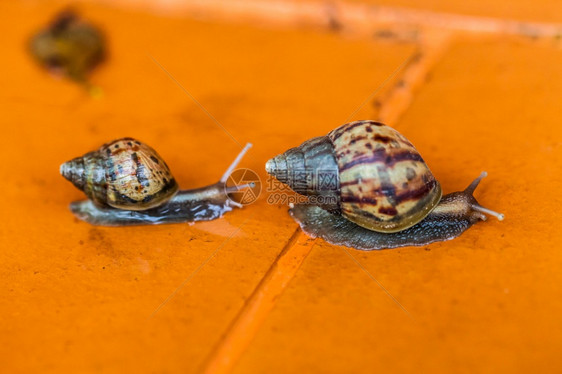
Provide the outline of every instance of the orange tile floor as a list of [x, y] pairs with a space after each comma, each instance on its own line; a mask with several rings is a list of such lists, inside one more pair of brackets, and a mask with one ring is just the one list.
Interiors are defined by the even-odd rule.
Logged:
[[[369, 28], [327, 28], [310, 17], [291, 24], [269, 25], [255, 14], [247, 20], [229, 16], [228, 6], [220, 17], [194, 12], [155, 15], [147, 10], [80, 3], [79, 12], [104, 29], [109, 39], [110, 59], [90, 77], [103, 91], [103, 98], [92, 98], [78, 85], [54, 78], [37, 67], [25, 50], [26, 39], [62, 7], [62, 2], [0, 2], [1, 27], [0, 92], [1, 122], [0, 152], [4, 199], [0, 213], [0, 281], [1, 371], [13, 373], [43, 372], [232, 373], [513, 372], [560, 372], [562, 368], [562, 236], [557, 227], [561, 211], [562, 119], [562, 52], [559, 39], [561, 4], [551, 1], [538, 8], [534, 2], [501, 2], [488, 9], [432, 2], [416, 8], [544, 22], [535, 38], [499, 34], [433, 32], [425, 25], [385, 25], [396, 30], [419, 30], [400, 42], [373, 37]], [[307, 239], [288, 215], [286, 206], [268, 204], [265, 190], [258, 201], [212, 222], [126, 228], [93, 227], [72, 217], [67, 204], [84, 196], [57, 173], [59, 165], [114, 138], [133, 135], [158, 149], [183, 189], [215, 183], [240, 148], [175, 82], [179, 82], [240, 142], [255, 144], [240, 166], [253, 169], [266, 181], [265, 160], [309, 138], [321, 135], [351, 119], [385, 118], [415, 144], [447, 193], [464, 187], [484, 169], [490, 173], [475, 195], [482, 204], [506, 214], [506, 220], [481, 222], [453, 241], [385, 251], [361, 252]], [[413, 5], [406, 2], [385, 1], [385, 5]], [[359, 3], [337, 3], [342, 9]]]

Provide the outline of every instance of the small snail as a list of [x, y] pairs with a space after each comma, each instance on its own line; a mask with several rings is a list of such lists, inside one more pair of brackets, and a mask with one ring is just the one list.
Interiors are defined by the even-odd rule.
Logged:
[[52, 72], [60, 74], [80, 83], [86, 84], [86, 75], [105, 58], [105, 41], [101, 32], [95, 27], [84, 21], [71, 10], [65, 10], [58, 14], [48, 27], [34, 35], [30, 41], [30, 49], [33, 56], [37, 59], [39, 63]]
[[230, 199], [228, 194], [250, 186], [252, 184], [230, 187], [226, 187], [227, 179], [250, 147], [248, 143], [218, 182], [209, 186], [191, 190], [180, 190], [166, 163], [151, 147], [132, 138], [121, 138], [105, 144], [97, 150], [71, 160], [61, 165], [60, 172], [63, 176], [86, 194], [89, 200], [73, 202], [70, 206], [71, 211], [79, 218], [94, 225], [114, 226], [187, 222], [220, 218], [222, 214], [242, 205]]
[[326, 136], [314, 138], [268, 161], [266, 165], [267, 172], [300, 194], [308, 196], [309, 203], [292, 206], [289, 212], [306, 233], [314, 237], [320, 237], [331, 243], [366, 250], [425, 245], [433, 242], [453, 239], [480, 220], [486, 220], [484, 213], [493, 215], [502, 221], [503, 215], [480, 206], [473, 196], [474, 191], [486, 173], [484, 172], [463, 191], [451, 193], [442, 197], [441, 187], [413, 145], [399, 132], [379, 122], [366, 120], [348, 123], [332, 131]]

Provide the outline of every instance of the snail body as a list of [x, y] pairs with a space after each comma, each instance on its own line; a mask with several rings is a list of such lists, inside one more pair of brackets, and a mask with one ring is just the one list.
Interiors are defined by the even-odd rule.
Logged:
[[[180, 190], [176, 181], [165, 162], [152, 147], [132, 138], [121, 138], [105, 144], [98, 149], [64, 163], [60, 168], [61, 174], [78, 188], [85, 193], [89, 200], [71, 203], [70, 209], [79, 218], [92, 224], [111, 226], [187, 222], [214, 219], [240, 205], [228, 197], [229, 190], [226, 186], [226, 180], [251, 145], [245, 147], [217, 184], [196, 189]], [[249, 186], [240, 186], [235, 189], [245, 188]]]
[[341, 126], [323, 137], [313, 138], [268, 161], [266, 165], [267, 172], [300, 194], [314, 197], [315, 204], [299, 204], [292, 207], [289, 212], [305, 232], [314, 237], [321, 237], [329, 242], [365, 250], [425, 245], [437, 241], [453, 239], [480, 220], [486, 220], [485, 212], [503, 220], [503, 215], [481, 207], [472, 195], [479, 182], [487, 174], [483, 173], [466, 190], [443, 196], [439, 182], [435, 178], [419, 153], [405, 137], [394, 129], [376, 121], [356, 121]]

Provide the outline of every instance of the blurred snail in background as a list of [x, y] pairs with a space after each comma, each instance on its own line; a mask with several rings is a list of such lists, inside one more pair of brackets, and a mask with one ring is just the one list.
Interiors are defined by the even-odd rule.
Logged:
[[31, 38], [29, 47], [32, 54], [40, 64], [50, 71], [67, 77], [77, 82], [88, 85], [86, 75], [103, 60], [106, 54], [104, 38], [100, 30], [84, 21], [71, 10], [65, 10], [58, 14], [47, 28], [38, 32]]
[[472, 195], [485, 173], [485, 171], [464, 190], [443, 196], [440, 185], [413, 145], [397, 131], [379, 122], [367, 120], [347, 123], [332, 131], [328, 135], [311, 139], [268, 161], [266, 165], [267, 172], [298, 193], [309, 197], [309, 202], [292, 206], [289, 212], [306, 233], [313, 237], [320, 237], [331, 243], [366, 250], [425, 245], [433, 242], [453, 239], [480, 220], [486, 220], [485, 212], [502, 220], [504, 216], [481, 206]]
[[166, 163], [151, 147], [132, 138], [121, 138], [105, 144], [98, 149], [71, 160], [61, 165], [60, 172], [65, 178], [86, 194], [89, 200], [70, 203], [70, 209], [79, 218], [94, 225], [114, 226], [187, 222], [215, 219], [221, 217], [224, 213], [242, 205], [230, 199], [228, 194], [252, 186], [251, 184], [227, 187], [225, 182], [252, 144], [248, 143], [216, 184], [192, 190], [180, 190]]

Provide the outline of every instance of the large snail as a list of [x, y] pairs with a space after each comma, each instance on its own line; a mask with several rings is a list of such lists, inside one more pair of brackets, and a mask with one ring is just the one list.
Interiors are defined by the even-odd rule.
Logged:
[[326, 136], [314, 138], [268, 161], [266, 165], [267, 172], [299, 193], [309, 197], [309, 202], [292, 206], [289, 212], [305, 232], [314, 237], [320, 237], [333, 244], [344, 245], [364, 250], [426, 245], [433, 242], [453, 239], [480, 220], [486, 220], [484, 213], [503, 219], [503, 215], [482, 207], [472, 195], [485, 173], [485, 171], [464, 190], [442, 196], [441, 187], [413, 145], [399, 132], [379, 122], [366, 120], [348, 123], [332, 131]]
[[178, 190], [178, 185], [165, 162], [151, 147], [132, 138], [121, 138], [105, 144], [98, 149], [64, 163], [60, 168], [61, 174], [86, 194], [89, 200], [73, 202], [70, 206], [71, 211], [79, 218], [92, 224], [111, 226], [170, 223], [212, 220], [241, 205], [229, 198], [228, 194], [250, 186], [252, 184], [227, 187], [225, 182], [252, 144], [247, 144], [217, 183], [209, 186], [191, 190]]

